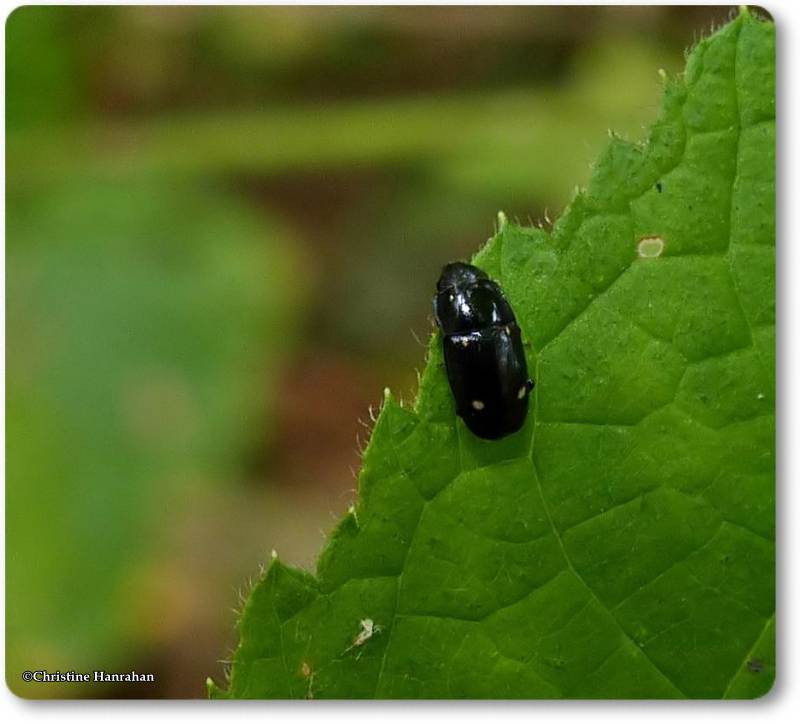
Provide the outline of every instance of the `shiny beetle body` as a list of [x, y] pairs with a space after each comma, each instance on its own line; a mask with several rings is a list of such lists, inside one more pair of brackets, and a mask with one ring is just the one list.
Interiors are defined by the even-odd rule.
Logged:
[[527, 413], [530, 394], [534, 383], [528, 376], [526, 361], [519, 327], [512, 309], [499, 286], [477, 267], [456, 261], [445, 266], [439, 279], [433, 303], [436, 321], [442, 333], [443, 352], [448, 379], [456, 404], [456, 411], [472, 433], [481, 438], [495, 440], [516, 432], [523, 426]]

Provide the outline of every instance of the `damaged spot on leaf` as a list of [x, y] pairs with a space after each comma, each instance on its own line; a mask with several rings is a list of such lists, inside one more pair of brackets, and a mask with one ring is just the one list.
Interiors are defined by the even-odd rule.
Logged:
[[640, 239], [637, 246], [637, 250], [640, 257], [645, 258], [655, 258], [660, 256], [663, 251], [665, 243], [661, 237], [657, 236], [648, 236]]

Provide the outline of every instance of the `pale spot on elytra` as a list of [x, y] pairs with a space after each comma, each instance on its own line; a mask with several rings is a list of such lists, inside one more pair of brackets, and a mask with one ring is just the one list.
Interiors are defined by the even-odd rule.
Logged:
[[474, 409], [478, 411], [482, 410], [485, 408], [485, 404], [480, 400], [472, 400], [471, 404], [473, 408]]
[[519, 390], [517, 396], [519, 400], [525, 399], [524, 398], [528, 390], [527, 385], [523, 385]]
[[639, 256], [643, 258], [655, 258], [660, 256], [663, 251], [665, 243], [663, 238], [656, 236], [647, 236], [649, 237], [644, 237], [638, 242], [637, 249]]

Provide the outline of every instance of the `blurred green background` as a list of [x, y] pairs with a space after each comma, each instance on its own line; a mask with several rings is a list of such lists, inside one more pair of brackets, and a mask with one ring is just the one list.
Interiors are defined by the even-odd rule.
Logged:
[[[441, 263], [472, 254], [492, 232], [497, 210], [524, 222], [552, 219], [586, 178], [610, 128], [636, 141], [656, 114], [661, 90], [657, 70], [680, 71], [684, 48], [731, 12], [720, 7], [274, 7], [23, 7], [6, 24], [6, 277], [7, 385], [6, 554], [7, 678], [12, 690], [26, 696], [203, 697], [205, 676], [222, 679], [222, 659], [233, 646], [238, 593], [275, 548], [287, 562], [311, 567], [327, 532], [351, 501], [371, 404], [377, 405], [384, 387], [412, 398], [430, 325], [428, 305]], [[97, 670], [153, 672], [156, 684], [81, 687], [73, 684], [23, 685], [18, 676], [25, 669]]]

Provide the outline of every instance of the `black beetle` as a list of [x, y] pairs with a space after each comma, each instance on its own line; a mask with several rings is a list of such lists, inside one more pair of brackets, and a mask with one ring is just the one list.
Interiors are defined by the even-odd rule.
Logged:
[[485, 272], [470, 264], [456, 262], [445, 265], [438, 282], [433, 304], [436, 321], [442, 333], [444, 358], [449, 382], [456, 404], [456, 411], [473, 434], [484, 439], [495, 440], [518, 431], [525, 421], [530, 393], [535, 383], [528, 377], [526, 360], [519, 327], [512, 309], [498, 284], [490, 279]]

